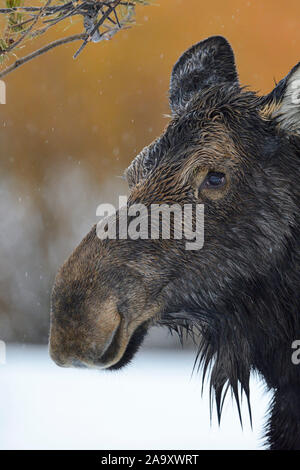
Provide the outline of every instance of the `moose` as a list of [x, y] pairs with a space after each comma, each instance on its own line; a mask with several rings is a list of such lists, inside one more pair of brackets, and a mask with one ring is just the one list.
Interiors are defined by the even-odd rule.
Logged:
[[242, 394], [246, 396], [251, 417], [249, 377], [253, 371], [259, 374], [273, 394], [265, 430], [265, 444], [270, 449], [300, 449], [300, 366], [292, 359], [293, 347], [300, 334], [300, 62], [266, 95], [262, 96], [240, 85], [232, 49], [225, 37], [213, 36], [198, 43], [183, 53], [172, 69], [169, 93], [171, 118], [162, 135], [139, 153], [124, 173], [130, 189], [127, 205], [178, 204], [204, 204], [204, 244], [200, 250], [186, 250], [184, 239], [99, 238], [95, 225], [59, 270], [55, 280], [51, 302], [49, 351], [53, 360], [60, 366], [94, 367], [112, 370], [119, 369], [131, 361], [152, 324], [161, 325], [176, 331], [197, 331], [198, 351], [197, 362], [204, 377], [210, 373], [210, 390], [220, 420], [225, 394], [231, 389], [239, 410]]

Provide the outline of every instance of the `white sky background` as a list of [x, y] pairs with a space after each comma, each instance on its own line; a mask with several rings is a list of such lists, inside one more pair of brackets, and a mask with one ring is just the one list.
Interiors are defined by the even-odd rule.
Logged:
[[0, 449], [147, 449], [256, 449], [263, 448], [261, 438], [270, 394], [264, 393], [264, 384], [253, 378], [251, 384], [253, 430], [251, 430], [245, 399], [242, 406], [244, 430], [240, 426], [237, 410], [229, 395], [226, 400], [220, 428], [217, 423], [216, 411], [210, 426], [208, 391], [207, 385], [201, 399], [201, 382], [196, 373], [191, 377], [194, 355], [191, 350], [153, 349], [146, 345], [138, 354], [131, 365], [119, 372], [105, 372], [59, 368], [50, 360], [46, 346], [7, 345], [6, 364], [0, 366], [1, 399], [0, 406]]

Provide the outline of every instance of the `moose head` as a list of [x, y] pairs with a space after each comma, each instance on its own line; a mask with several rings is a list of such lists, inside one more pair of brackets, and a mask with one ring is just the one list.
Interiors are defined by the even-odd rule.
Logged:
[[51, 312], [50, 355], [58, 365], [117, 369], [130, 362], [151, 325], [165, 325], [178, 331], [184, 328], [198, 331], [198, 360], [204, 375], [210, 369], [211, 391], [215, 398], [219, 419], [226, 390], [231, 388], [239, 408], [241, 388], [249, 400], [249, 377], [252, 370], [259, 371], [274, 394], [266, 435], [270, 448], [300, 448], [300, 368], [291, 361], [293, 341], [300, 337], [300, 120], [300, 63], [266, 96], [260, 96], [240, 86], [232, 50], [225, 38], [216, 36], [194, 45], [179, 58], [172, 71], [169, 95], [172, 117], [163, 134], [143, 150], [133, 161], [125, 173], [130, 189], [127, 209], [141, 203], [148, 208], [153, 204], [191, 205], [194, 226], [197, 205], [204, 206], [204, 243], [201, 249], [186, 249], [186, 239], [164, 238], [120, 238], [118, 230], [115, 239], [99, 239], [95, 225], [58, 272], [53, 290]]

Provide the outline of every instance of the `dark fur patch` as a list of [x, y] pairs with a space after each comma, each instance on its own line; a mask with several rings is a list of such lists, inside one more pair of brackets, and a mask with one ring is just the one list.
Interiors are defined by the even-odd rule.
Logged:
[[124, 367], [131, 362], [133, 358], [141, 346], [146, 335], [148, 330], [147, 325], [143, 324], [139, 326], [130, 339], [126, 349], [120, 361], [115, 364], [107, 369], [111, 371], [118, 370]]

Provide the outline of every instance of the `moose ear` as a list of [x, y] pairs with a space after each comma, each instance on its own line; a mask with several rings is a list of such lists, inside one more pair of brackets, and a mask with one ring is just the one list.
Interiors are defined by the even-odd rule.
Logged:
[[213, 36], [196, 44], [186, 51], [178, 60], [174, 67], [171, 75], [169, 99], [173, 115], [181, 112], [194, 96], [206, 88], [223, 83], [238, 84], [238, 78], [232, 48], [225, 38], [218, 36]]
[[262, 116], [267, 119], [274, 119], [280, 128], [291, 134], [300, 134], [300, 61], [290, 72], [285, 78], [281, 80], [270, 94], [266, 96], [263, 101], [263, 105], [260, 111]]

